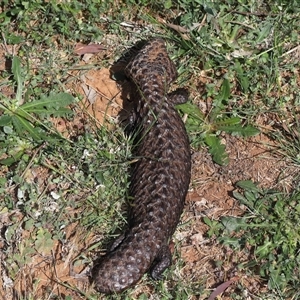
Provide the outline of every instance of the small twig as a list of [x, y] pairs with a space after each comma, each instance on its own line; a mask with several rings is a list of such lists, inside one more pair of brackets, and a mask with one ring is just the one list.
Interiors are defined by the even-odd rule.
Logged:
[[41, 195], [40, 193], [36, 201], [37, 202], [39, 202], [41, 198], [45, 195], [48, 190], [49, 184], [50, 186], [50, 181], [53, 176], [51, 174], [48, 179], [48, 183], [47, 184], [41, 193]]
[[78, 280], [84, 281], [88, 281], [89, 280], [90, 268], [91, 270], [90, 266], [86, 266], [80, 273], [76, 273], [74, 270], [74, 261], [73, 261], [69, 263], [69, 276], [70, 276]]
[[[32, 164], [34, 159], [40, 150], [46, 146], [46, 142], [43, 143], [35, 149], [31, 159], [30, 160], [26, 167], [24, 171], [22, 172], [21, 177], [23, 179], [27, 171], [28, 171]], [[17, 188], [19, 185], [20, 187], [20, 183], [19, 183], [14, 186], [12, 185], [10, 188], [10, 190]]]
[[15, 53], [16, 45], [14, 45], [13, 44], [12, 51], [9, 50], [5, 36], [3, 32], [1, 33], [3, 41], [3, 45], [7, 54], [14, 56], [15, 56]]
[[9, 51], [7, 45], [6, 39], [3, 32], [0, 34], [2, 35], [3, 43], [4, 47], [6, 52], [9, 53]]
[[244, 27], [250, 28], [252, 30], [256, 29], [252, 26], [245, 24], [241, 22], [235, 21], [224, 21], [227, 23], [235, 24], [240, 25]]
[[288, 55], [293, 52], [298, 50], [299, 49], [300, 51], [300, 45], [297, 46], [293, 48], [281, 55], [281, 57], [287, 56]]
[[262, 13], [258, 13], [252, 12], [254, 13], [248, 12], [242, 12], [234, 10], [232, 10], [231, 13], [240, 14], [240, 15], [253, 16], [263, 17], [272, 16], [276, 16], [279, 14], [274, 14]]
[[33, 161], [37, 155], [39, 151], [47, 145], [46, 141], [45, 143], [44, 141], [42, 144], [35, 149], [33, 154], [29, 162], [26, 167], [21, 176], [22, 179], [24, 175], [25, 176], [26, 173], [31, 166], [33, 162]]

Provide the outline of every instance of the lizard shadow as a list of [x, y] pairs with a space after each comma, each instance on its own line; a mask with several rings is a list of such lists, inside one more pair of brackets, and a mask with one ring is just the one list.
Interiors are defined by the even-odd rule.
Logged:
[[134, 58], [137, 53], [147, 42], [147, 40], [141, 40], [125, 51], [117, 61], [111, 66], [110, 71], [110, 75], [112, 79], [116, 81], [120, 88], [121, 97], [122, 101], [122, 107], [118, 115], [119, 124], [126, 134], [128, 135], [131, 133], [133, 124], [132, 123], [131, 116], [137, 101], [138, 101], [138, 93], [136, 85], [127, 77], [125, 71], [126, 67], [130, 61]]

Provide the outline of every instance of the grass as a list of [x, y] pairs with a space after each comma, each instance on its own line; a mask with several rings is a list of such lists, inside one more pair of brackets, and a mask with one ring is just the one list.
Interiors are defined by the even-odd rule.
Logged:
[[210, 235], [215, 234], [220, 237], [217, 239], [224, 245], [229, 246], [235, 250], [244, 251], [248, 260], [239, 263], [239, 268], [251, 270], [253, 274], [257, 274], [266, 280], [268, 289], [275, 292], [279, 299], [297, 299], [299, 296], [298, 289], [299, 267], [300, 262], [299, 249], [299, 229], [296, 225], [299, 221], [300, 216], [299, 191], [297, 190], [288, 195], [282, 192], [271, 190], [265, 190], [258, 188], [255, 184], [250, 181], [242, 181], [237, 183], [237, 187], [242, 188], [244, 193], [234, 191], [233, 195], [243, 204], [247, 206], [248, 212], [241, 217], [222, 217], [219, 223], [214, 225], [208, 220], [206, 220], [210, 227]]
[[[178, 67], [179, 76], [176, 85], [189, 88], [191, 101], [177, 107], [185, 119], [194, 152], [201, 147], [207, 148], [216, 163], [226, 165], [230, 159], [223, 142], [224, 132], [245, 137], [264, 132], [274, 140], [274, 149], [294, 166], [299, 166], [299, 126], [298, 122], [299, 88], [299, 23], [300, 11], [296, 1], [226, 1], [213, 2], [181, 0], [177, 1], [115, 1], [47, 1], [35, 1], [4, 1], [0, 7], [0, 23], [4, 56], [1, 60], [0, 91], [0, 187], [1, 259], [1, 269], [7, 281], [2, 290], [8, 292], [11, 287], [7, 282], [24, 283], [23, 276], [28, 275], [25, 292], [19, 294], [17, 299], [45, 299], [51, 296], [61, 299], [66, 292], [68, 299], [96, 299], [98, 295], [89, 287], [79, 287], [74, 282], [60, 294], [50, 286], [43, 292], [40, 284], [28, 270], [37, 257], [42, 258], [51, 266], [51, 258], [60, 259], [54, 252], [59, 249], [63, 261], [71, 260], [57, 244], [75, 250], [69, 251], [79, 267], [91, 265], [94, 258], [105, 251], [107, 241], [121, 230], [126, 221], [126, 193], [128, 186], [128, 168], [132, 162], [130, 141], [119, 127], [107, 123], [104, 127], [81, 107], [82, 96], [70, 89], [69, 83], [76, 77], [74, 70], [86, 71], [111, 65], [131, 45], [141, 39], [156, 35], [166, 38], [170, 54]], [[242, 217], [216, 220], [203, 218], [208, 225], [207, 238], [217, 236], [220, 243], [247, 257], [238, 268], [249, 276], [257, 276], [268, 285], [255, 297], [272, 299], [299, 299], [297, 280], [299, 276], [299, 204], [299, 181], [296, 177], [290, 192], [270, 191], [248, 183], [233, 196], [249, 209]], [[113, 299], [191, 299], [210, 295], [203, 278], [190, 278], [184, 275], [184, 263], [176, 253], [176, 263], [166, 274], [166, 281], [153, 283], [147, 276], [134, 288]], [[96, 60], [81, 66], [80, 58], [73, 53], [73, 45], [77, 42], [101, 42], [108, 50]], [[62, 132], [54, 125], [62, 121], [72, 126], [82, 123], [76, 135], [67, 125]], [[239, 291], [248, 287], [238, 286], [229, 297], [241, 300]], [[183, 224], [178, 233], [188, 230], [190, 224]], [[179, 249], [184, 240], [176, 239], [175, 249]], [[74, 241], [80, 238], [83, 242]]]

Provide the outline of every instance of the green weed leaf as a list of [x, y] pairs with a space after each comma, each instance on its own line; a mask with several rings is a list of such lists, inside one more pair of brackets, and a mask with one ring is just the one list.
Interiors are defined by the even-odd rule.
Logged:
[[223, 131], [229, 133], [235, 134], [239, 136], [245, 137], [254, 136], [260, 133], [260, 131], [256, 128], [252, 126], [248, 125], [249, 126], [244, 126], [240, 125], [241, 121], [239, 117], [233, 117], [231, 118], [227, 118], [219, 120], [216, 120], [214, 125], [216, 129], [216, 130]]
[[240, 240], [239, 238], [224, 236], [226, 237], [222, 237], [217, 240], [221, 241], [224, 245], [227, 245], [233, 247], [235, 249], [239, 249], [241, 245]]
[[243, 218], [229, 217], [222, 217], [221, 220], [221, 222], [226, 229], [231, 233], [231, 232], [236, 231], [242, 228], [245, 224], [245, 220]]
[[257, 193], [256, 193], [249, 191], [245, 191], [244, 194], [246, 198], [249, 202], [249, 203], [253, 203], [251, 204], [253, 205], [257, 199], [257, 195], [258, 197]]
[[203, 222], [209, 226], [213, 225], [212, 224], [212, 221], [206, 216], [203, 217]]
[[19, 35], [12, 34], [8, 37], [7, 42], [8, 43], [14, 45], [19, 44], [24, 41], [24, 37], [23, 37]]
[[259, 190], [259, 189], [255, 183], [254, 183], [250, 180], [246, 180], [244, 181], [239, 181], [235, 184], [239, 187], [245, 190], [248, 190], [254, 192], [258, 192]]
[[247, 75], [244, 73], [240, 64], [239, 61], [236, 61], [235, 64], [235, 66], [237, 77], [239, 81], [241, 87], [244, 93], [246, 93], [248, 91], [249, 87], [249, 81]]
[[14, 154], [14, 155], [10, 157], [5, 159], [1, 159], [0, 162], [1, 165], [10, 166], [16, 162], [21, 158], [24, 153], [24, 151], [18, 151], [18, 152]]
[[233, 191], [233, 195], [235, 199], [236, 199], [242, 204], [247, 206], [252, 210], [254, 209], [254, 205], [253, 201], [251, 201], [245, 197], [241, 194], [235, 191]]
[[71, 110], [65, 107], [69, 105], [75, 101], [74, 97], [71, 95], [67, 93], [61, 93], [57, 94], [52, 94], [39, 100], [36, 100], [25, 104], [21, 106], [22, 110], [27, 112], [28, 113], [33, 113], [41, 115], [45, 115], [64, 116], [68, 114], [72, 114]]
[[13, 132], [14, 132], [12, 127], [10, 126], [3, 126], [3, 130], [5, 133], [11, 135], [9, 134], [13, 134]]
[[25, 228], [24, 226], [25, 230], [31, 231], [34, 226], [34, 220], [32, 219], [30, 219], [26, 221], [25, 224]]
[[49, 231], [42, 228], [40, 228], [37, 233], [37, 237], [35, 241], [35, 246], [37, 250], [38, 251], [44, 253], [50, 253], [54, 243], [51, 233]]
[[180, 110], [182, 113], [187, 114], [190, 116], [188, 117], [192, 117], [200, 121], [203, 121], [205, 116], [204, 115], [196, 105], [191, 103], [186, 103], [182, 104], [176, 105], [176, 108]]
[[215, 220], [212, 220], [205, 216], [203, 219], [203, 222], [209, 226], [210, 228], [207, 233], [209, 237], [212, 237], [213, 235], [217, 235], [219, 234], [221, 229], [223, 229], [223, 225], [219, 222]]
[[220, 165], [227, 165], [229, 161], [228, 155], [225, 150], [225, 145], [221, 144], [220, 139], [214, 135], [210, 134], [207, 134], [205, 137], [205, 142], [209, 147], [209, 151], [211, 154], [214, 161]]
[[166, 0], [168, 1], [165, 1], [164, 5], [165, 9], [170, 9], [172, 6], [172, 1], [170, 0]]
[[269, 275], [270, 278], [268, 282], [268, 286], [271, 290], [276, 289], [279, 287], [281, 287], [286, 286], [287, 282], [287, 279], [284, 273], [282, 273], [281, 267], [271, 266], [268, 271]]
[[238, 200], [242, 203], [248, 205], [247, 199], [241, 194], [235, 191], [233, 191], [233, 194], [234, 198]]
[[239, 117], [230, 117], [232, 118], [228, 118], [220, 119], [215, 121], [215, 125], [218, 129], [219, 130], [224, 130], [219, 128], [226, 128], [227, 126], [240, 124], [241, 121]]
[[8, 115], [2, 115], [0, 118], [0, 126], [3, 127], [1, 126], [6, 126], [10, 124], [12, 121], [12, 117]]
[[232, 132], [236, 133], [241, 136], [246, 137], [255, 136], [259, 134], [260, 132], [260, 130], [252, 126], [248, 125], [244, 127], [239, 127], [238, 130]]
[[267, 23], [262, 29], [259, 34], [256, 40], [256, 43], [260, 43], [269, 35], [271, 30], [273, 27], [272, 23]]
[[269, 252], [270, 254], [273, 248], [272, 246], [272, 242], [268, 241], [264, 241], [266, 242], [262, 245], [256, 248], [255, 253], [259, 258], [263, 258], [267, 256], [268, 256]]

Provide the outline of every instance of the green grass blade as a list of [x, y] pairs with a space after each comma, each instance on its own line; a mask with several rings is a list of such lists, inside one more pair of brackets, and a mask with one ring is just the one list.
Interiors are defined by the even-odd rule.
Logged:
[[16, 131], [20, 136], [25, 136], [23, 135], [29, 134], [33, 139], [38, 141], [41, 140], [41, 137], [38, 131], [33, 126], [31, 123], [22, 117], [20, 116], [13, 116], [12, 119], [14, 127]]
[[0, 159], [0, 163], [1, 165], [10, 166], [16, 162], [21, 158], [24, 153], [23, 149], [22, 151], [17, 152], [16, 154], [10, 157], [4, 159]]
[[219, 138], [213, 135], [209, 134], [207, 134], [205, 138], [205, 142], [209, 147], [209, 152], [211, 153], [213, 160], [217, 163], [221, 165], [226, 165], [229, 163], [229, 159], [228, 155], [225, 150], [225, 146], [222, 144], [221, 143]]
[[15, 79], [17, 83], [17, 87], [16, 98], [18, 102], [19, 105], [21, 105], [23, 101], [22, 98], [23, 82], [21, 74], [21, 64], [20, 59], [16, 56], [14, 56], [12, 62], [12, 71]]
[[246, 93], [248, 91], [249, 87], [249, 82], [248, 78], [244, 72], [243, 71], [240, 63], [238, 62], [240, 61], [236, 61], [235, 66], [237, 77], [239, 81], [241, 87], [244, 93]]
[[220, 96], [220, 99], [223, 101], [228, 99], [230, 95], [230, 85], [229, 80], [225, 78], [222, 84]]
[[225, 78], [223, 81], [220, 91], [220, 92], [215, 98], [213, 101], [213, 105], [214, 107], [211, 113], [210, 114], [210, 119], [213, 123], [215, 121], [220, 112], [224, 107], [230, 95], [230, 85], [229, 80]]

